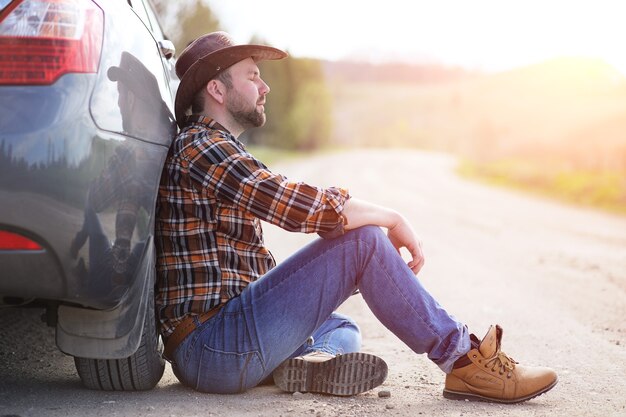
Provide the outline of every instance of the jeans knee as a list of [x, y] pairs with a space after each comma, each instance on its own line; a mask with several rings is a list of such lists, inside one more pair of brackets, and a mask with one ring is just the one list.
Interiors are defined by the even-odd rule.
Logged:
[[337, 323], [335, 327], [338, 328], [347, 328], [352, 330], [359, 334], [360, 334], [360, 329], [357, 323], [349, 316], [334, 312], [331, 314], [330, 319]]
[[357, 235], [361, 239], [365, 241], [371, 241], [379, 239], [380, 237], [384, 237], [385, 235], [381, 228], [377, 226], [370, 225], [366, 225], [352, 230], [347, 233], [353, 233]]
[[351, 318], [339, 313], [333, 313], [330, 317], [328, 322], [333, 328], [323, 336], [322, 340], [319, 341], [323, 347], [322, 349], [332, 354], [341, 353], [357, 352], [360, 351], [362, 340], [359, 325]]

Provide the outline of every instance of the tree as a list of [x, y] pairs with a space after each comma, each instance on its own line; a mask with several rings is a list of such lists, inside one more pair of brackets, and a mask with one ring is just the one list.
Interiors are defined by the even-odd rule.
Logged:
[[165, 32], [175, 45], [176, 49], [179, 53], [194, 39], [203, 34], [222, 29], [218, 19], [208, 6], [201, 0], [187, 0], [175, 2], [164, 0], [153, 0]]

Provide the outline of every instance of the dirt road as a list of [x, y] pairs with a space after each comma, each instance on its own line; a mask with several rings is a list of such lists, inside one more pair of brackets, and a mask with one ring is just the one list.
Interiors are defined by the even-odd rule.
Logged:
[[[73, 368], [73, 360], [54, 350], [53, 331], [42, 325], [38, 311], [0, 311], [0, 415], [39, 416], [360, 416], [626, 416], [626, 219], [583, 209], [579, 209], [459, 179], [453, 174], [454, 160], [443, 155], [413, 151], [386, 150], [322, 156], [272, 167], [292, 178], [325, 186], [339, 185], [348, 187], [353, 195], [398, 209], [412, 221], [425, 246], [426, 264], [419, 277], [450, 312], [466, 323], [480, 338], [492, 322], [504, 326], [503, 350], [522, 363], [547, 365], [556, 369], [561, 380], [554, 390], [525, 404], [511, 406], [449, 401], [441, 397], [444, 375], [423, 355], [415, 355], [375, 320], [359, 296], [352, 297], [340, 310], [359, 319], [364, 336], [364, 350], [381, 355], [390, 365], [390, 376], [382, 388], [351, 398], [283, 394], [272, 386], [259, 387], [239, 396], [203, 395], [179, 385], [168, 367], [158, 388], [146, 393], [111, 393], [87, 391], [81, 387]], [[266, 230], [267, 241], [279, 261], [313, 236], [286, 233], [268, 226]], [[378, 398], [379, 389], [391, 391], [391, 398]]]

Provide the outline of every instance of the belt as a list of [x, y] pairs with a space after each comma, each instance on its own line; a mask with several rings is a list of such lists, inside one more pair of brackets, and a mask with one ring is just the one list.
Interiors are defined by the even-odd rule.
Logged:
[[[184, 340], [188, 336], [200, 325], [216, 315], [223, 305], [221, 305], [199, 315], [189, 315], [180, 323], [176, 327], [174, 331], [167, 339], [165, 343], [164, 356], [167, 360], [172, 360], [173, 354], [176, 349]], [[197, 317], [198, 321], [198, 325], [196, 325], [196, 321], [193, 317]]]

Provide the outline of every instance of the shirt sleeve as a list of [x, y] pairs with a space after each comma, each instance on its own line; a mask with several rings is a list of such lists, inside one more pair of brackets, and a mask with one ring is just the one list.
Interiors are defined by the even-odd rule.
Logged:
[[350, 198], [347, 189], [332, 187], [324, 189], [301, 182], [291, 182], [285, 176], [271, 172], [265, 165], [231, 141], [222, 137], [212, 137], [196, 147], [198, 153], [189, 161], [189, 173], [194, 183], [206, 190], [211, 190], [217, 199], [230, 203], [258, 218], [289, 231], [309, 233], [317, 233], [326, 238], [342, 235], [345, 221], [342, 213], [345, 202]]

